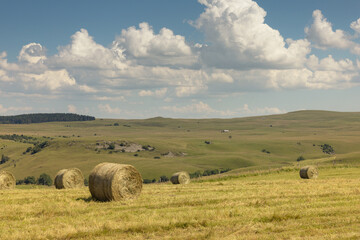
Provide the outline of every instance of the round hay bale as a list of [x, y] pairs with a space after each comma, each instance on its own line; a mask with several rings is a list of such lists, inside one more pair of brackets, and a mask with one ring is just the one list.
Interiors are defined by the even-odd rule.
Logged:
[[63, 189], [80, 188], [84, 186], [84, 178], [82, 173], [79, 169], [75, 168], [70, 168], [72, 169], [63, 169], [58, 172], [55, 178], [54, 182], [57, 189]]
[[316, 167], [312, 166], [306, 166], [300, 169], [300, 177], [304, 179], [316, 179], [318, 176], [318, 171]]
[[100, 201], [118, 201], [137, 198], [140, 194], [142, 189], [142, 184], [143, 180], [140, 174], [134, 167], [130, 165], [111, 163], [106, 163], [106, 162], [97, 165], [92, 171], [89, 176], [89, 189], [93, 198]]
[[0, 171], [0, 190], [7, 189], [11, 189], [15, 188], [16, 182], [16, 180], [13, 174], [7, 171]]
[[170, 180], [173, 184], [186, 184], [190, 183], [190, 177], [188, 173], [183, 171], [182, 172], [178, 172], [173, 174]]

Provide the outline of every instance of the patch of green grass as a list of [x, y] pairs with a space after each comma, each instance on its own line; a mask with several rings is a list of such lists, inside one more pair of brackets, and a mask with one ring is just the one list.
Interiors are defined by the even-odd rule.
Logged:
[[[165, 175], [169, 177], [173, 173], [181, 170], [192, 172], [220, 168], [241, 169], [238, 171], [259, 170], [289, 166], [297, 166], [296, 158], [303, 155], [306, 161], [301, 161], [300, 165], [307, 164], [334, 165], [331, 157], [336, 156], [335, 165], [344, 164], [359, 165], [360, 151], [357, 150], [360, 143], [360, 113], [343, 113], [319, 111], [301, 111], [279, 115], [232, 119], [178, 119], [158, 118], [138, 120], [98, 119], [94, 121], [82, 122], [57, 122], [19, 125], [1, 124], [0, 134], [14, 134], [30, 136], [40, 138], [44, 136], [53, 138], [42, 151], [32, 155], [22, 153], [32, 144], [27, 144], [0, 139], [0, 153], [10, 157], [11, 161], [0, 166], [0, 170], [4, 169], [12, 172], [18, 180], [28, 176], [39, 176], [42, 172], [54, 177], [59, 169], [77, 167], [87, 176], [94, 166], [103, 161], [130, 164], [136, 167], [141, 173], [143, 178], [152, 179]], [[156, 151], [144, 151], [136, 153], [122, 153], [107, 149], [96, 151], [95, 147], [96, 141], [125, 141], [154, 146]], [[334, 148], [335, 154], [331, 156], [322, 152], [320, 145], [329, 144]], [[185, 153], [185, 156], [169, 158], [160, 155], [170, 151], [176, 153]], [[220, 133], [224, 129], [230, 129], [230, 133]], [[262, 148], [268, 150], [269, 154], [262, 152]], [[205, 144], [204, 141], [211, 141], [212, 144]], [[115, 121], [120, 126], [112, 126]], [[160, 160], [153, 158], [160, 156]]]

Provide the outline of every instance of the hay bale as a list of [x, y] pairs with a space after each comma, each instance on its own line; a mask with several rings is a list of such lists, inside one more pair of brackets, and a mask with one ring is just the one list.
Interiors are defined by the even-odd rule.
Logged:
[[70, 168], [72, 169], [63, 169], [58, 172], [55, 178], [54, 182], [57, 189], [63, 189], [80, 188], [84, 186], [84, 178], [82, 173], [79, 169], [75, 168]]
[[312, 166], [306, 166], [300, 169], [300, 177], [304, 179], [314, 179], [318, 177], [318, 171], [316, 167]]
[[182, 172], [178, 172], [173, 174], [170, 180], [173, 184], [186, 184], [190, 183], [190, 177], [188, 173], [183, 171]]
[[16, 182], [16, 180], [13, 174], [7, 171], [0, 171], [0, 190], [7, 189], [11, 189], [15, 188]]
[[111, 163], [106, 163], [106, 162], [97, 165], [92, 171], [89, 176], [89, 189], [93, 198], [100, 201], [118, 201], [137, 198], [140, 194], [142, 189], [142, 184], [143, 180], [140, 174], [134, 167], [130, 165]]

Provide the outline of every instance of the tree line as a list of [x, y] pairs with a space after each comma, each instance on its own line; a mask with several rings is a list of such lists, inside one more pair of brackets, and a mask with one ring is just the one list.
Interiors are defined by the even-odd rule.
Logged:
[[33, 114], [26, 114], [11, 116], [0, 116], [0, 123], [3, 124], [20, 124], [39, 123], [45, 122], [66, 121], [90, 121], [95, 120], [95, 117], [91, 116], [75, 114], [71, 113], [37, 113]]

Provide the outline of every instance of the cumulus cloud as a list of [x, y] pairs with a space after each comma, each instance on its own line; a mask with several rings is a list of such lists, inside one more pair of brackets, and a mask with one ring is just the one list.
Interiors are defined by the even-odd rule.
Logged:
[[123, 96], [95, 96], [94, 98], [95, 100], [104, 101], [126, 101], [126, 98]]
[[81, 91], [88, 93], [94, 93], [98, 92], [96, 89], [87, 85], [80, 85], [78, 86]]
[[351, 87], [357, 85], [357, 80], [359, 77], [359, 72], [325, 71], [312, 71], [305, 69], [282, 70], [284, 71], [274, 70], [270, 71], [268, 75], [269, 79], [269, 86], [273, 88], [288, 89], [341, 89]]
[[123, 54], [122, 49], [118, 48], [114, 49], [110, 49], [103, 46], [95, 42], [86, 29], [82, 29], [76, 33], [71, 37], [72, 41], [69, 45], [59, 48], [59, 53], [52, 58], [50, 62], [51, 63], [56, 66], [60, 65], [70, 67], [80, 67], [102, 69], [107, 69], [112, 68], [121, 69], [126, 68], [125, 57]]
[[350, 26], [355, 32], [360, 33], [360, 18], [350, 24]]
[[24, 46], [23, 46], [19, 54], [18, 58], [20, 62], [31, 63], [29, 64], [45, 63], [43, 62], [47, 59], [46, 55], [46, 51], [41, 44], [37, 43], [30, 43]]
[[5, 52], [1, 52], [0, 55], [0, 69], [6, 70], [9, 71], [16, 71], [21, 70], [17, 64], [13, 63], [8, 63], [7, 58], [7, 53]]
[[146, 90], [142, 90], [137, 94], [142, 97], [149, 96], [164, 97], [167, 92], [168, 89], [166, 88], [161, 88], [163, 89], [154, 90], [156, 91]]
[[144, 22], [139, 24], [139, 29], [132, 27], [122, 31], [121, 35], [114, 40], [113, 45], [113, 49], [124, 49], [125, 54], [132, 59], [136, 59], [139, 63], [143, 64], [158, 65], [156, 64], [167, 65], [172, 65], [179, 64], [184, 65], [193, 64], [195, 59], [190, 48], [185, 41], [185, 37], [180, 35], [175, 35], [172, 30], [163, 27], [158, 34], [155, 34], [151, 26], [148, 23]]
[[100, 111], [107, 113], [113, 114], [117, 114], [121, 113], [121, 110], [120, 109], [115, 107], [115, 108], [112, 107], [108, 104], [99, 104], [98, 107]]
[[264, 115], [281, 114], [286, 113], [286, 111], [284, 110], [282, 110], [276, 107], [272, 107], [254, 108], [255, 109], [250, 108], [248, 104], [244, 104], [243, 107], [238, 109], [239, 113], [243, 113], [247, 115]]
[[[314, 43], [315, 47], [322, 49], [333, 48], [344, 49], [348, 49], [355, 54], [360, 55], [360, 45], [356, 43], [351, 40], [351, 36], [342, 30], [340, 29], [333, 30], [332, 24], [325, 18], [320, 10], [315, 10], [313, 13], [313, 22], [311, 26], [305, 28], [305, 32], [309, 40]], [[358, 28], [357, 22], [353, 22], [350, 26], [354, 29]]]
[[27, 73], [21, 74], [23, 80], [28, 88], [30, 87], [41, 88], [46, 88], [51, 90], [55, 90], [63, 87], [76, 85], [76, 82], [74, 78], [70, 76], [66, 69], [61, 69], [63, 70], [52, 71], [48, 70], [41, 74], [33, 74]]
[[206, 83], [209, 77], [208, 76], [206, 72], [200, 71], [195, 71], [191, 73], [193, 74], [187, 74], [185, 73], [182, 77], [182, 78], [177, 84], [177, 86], [175, 90], [176, 92], [176, 96], [179, 97], [185, 97], [205, 91], [208, 87]]
[[201, 101], [188, 105], [182, 106], [166, 106], [161, 108], [166, 111], [171, 112], [178, 114], [186, 114], [199, 116], [204, 117], [214, 116], [221, 117], [234, 117], [242, 115], [262, 115], [281, 114], [287, 112], [276, 107], [251, 108], [250, 108], [248, 104], [245, 104], [241, 107], [233, 111], [229, 110], [218, 110], [213, 108], [207, 104]]
[[295, 41], [290, 39], [284, 40], [279, 31], [272, 28], [264, 22], [266, 13], [257, 3], [251, 0], [244, 0], [240, 1], [232, 0], [199, 0], [200, 3], [206, 6], [205, 10], [195, 22], [194, 26], [204, 32], [209, 45], [201, 47], [201, 58], [204, 63], [212, 67], [242, 69], [253, 68], [289, 68], [302, 66], [310, 50], [308, 41], [303, 39]]
[[14, 78], [13, 78], [7, 75], [9, 74], [4, 70], [0, 69], [0, 81], [9, 82], [14, 81]]
[[216, 72], [211, 74], [211, 80], [218, 82], [229, 83], [233, 83], [234, 81], [233, 77], [230, 75], [223, 72]]
[[179, 107], [177, 106], [165, 106], [161, 108], [164, 110], [170, 112], [184, 114], [194, 114], [204, 116], [214, 115], [227, 116], [231, 116], [235, 114], [233, 113], [235, 112], [218, 110], [214, 109], [207, 104], [201, 101], [200, 102], [191, 104], [189, 105]]
[[77, 111], [77, 110], [76, 106], [75, 106], [71, 104], [70, 104], [66, 107], [68, 107], [68, 112], [71, 113], [76, 113]]
[[[90, 101], [103, 101], [96, 107], [101, 113], [126, 115], [126, 109], [110, 106], [118, 101], [127, 101], [137, 105], [140, 97], [153, 97], [165, 102], [171, 101], [171, 105], [161, 109], [176, 114], [193, 114], [199, 116], [234, 116], [238, 114], [254, 115], [280, 113], [284, 111], [274, 107], [268, 107], [251, 109], [248, 105], [233, 111], [217, 110], [202, 101], [183, 106], [177, 105], [180, 97], [187, 102], [194, 98], [219, 97], [251, 91], [261, 91], [269, 89], [335, 89], [355, 86], [360, 83], [360, 60], [337, 59], [335, 55], [322, 58], [310, 54], [311, 45], [322, 49], [335, 48], [349, 50], [353, 53], [360, 53], [360, 48], [354, 39], [359, 36], [360, 18], [349, 25], [357, 33], [352, 36], [341, 30], [334, 30], [331, 24], [319, 10], [313, 12], [313, 24], [305, 30], [308, 38], [298, 40], [284, 39], [279, 31], [266, 24], [266, 12], [253, 0], [199, 0], [205, 7], [205, 11], [191, 24], [205, 34], [205, 43], [189, 44], [184, 37], [167, 28], [162, 28], [158, 33], [147, 23], [140, 23], [138, 27], [133, 26], [123, 30], [114, 40], [110, 46], [104, 46], [96, 42], [86, 29], [81, 29], [73, 34], [69, 44], [58, 48], [58, 53], [52, 56], [47, 56], [45, 47], [38, 43], [32, 42], [22, 47], [16, 63], [8, 63], [6, 52], [0, 53], [0, 80], [1, 96], [31, 98], [29, 97], [45, 98], [80, 97]], [[73, 112], [75, 106], [69, 105], [68, 110]]]
[[0, 114], [15, 114], [20, 112], [21, 113], [28, 112], [32, 110], [32, 107], [14, 107], [12, 106], [8, 107], [4, 107], [1, 103], [0, 106]]

